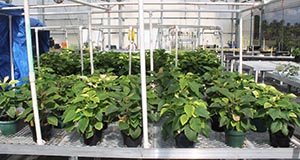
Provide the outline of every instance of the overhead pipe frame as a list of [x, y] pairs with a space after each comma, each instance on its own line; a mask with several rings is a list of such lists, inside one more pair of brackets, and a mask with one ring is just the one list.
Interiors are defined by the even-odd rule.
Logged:
[[[107, 9], [109, 8], [101, 7], [101, 5], [136, 5], [139, 3], [135, 2], [112, 2], [90, 3], [79, 0], [69, 0], [74, 2], [74, 4], [57, 4], [37, 5], [32, 5], [28, 7], [31, 9], [48, 8], [67, 7], [71, 7], [88, 6], [97, 8], [102, 9]], [[248, 6], [259, 5], [263, 2], [248, 3], [244, 3], [226, 2], [144, 2], [144, 5], [202, 5], [206, 6], [209, 5], [213, 5], [218, 6], [218, 5], [222, 6], [226, 5], [231, 6]], [[18, 9], [22, 9], [25, 7], [18, 6], [16, 7], [4, 7], [0, 9], [7, 10], [13, 10]]]

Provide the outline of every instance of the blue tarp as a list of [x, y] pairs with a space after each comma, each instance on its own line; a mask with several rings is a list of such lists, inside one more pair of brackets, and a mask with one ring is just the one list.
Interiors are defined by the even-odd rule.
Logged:
[[[24, 11], [20, 9], [12, 10], [1, 10], [2, 7], [14, 7], [14, 5], [4, 3], [0, 2], [0, 78], [2, 81], [4, 77], [7, 76], [11, 77], [10, 56], [9, 30], [9, 16], [12, 16], [12, 32], [13, 30], [12, 39], [12, 47], [13, 59], [15, 70], [14, 68], [15, 79], [22, 81], [24, 78], [28, 78], [29, 67], [28, 66], [27, 50], [26, 43], [25, 25], [24, 16], [22, 15]], [[44, 39], [45, 43], [41, 42], [40, 46], [45, 47], [44, 51], [48, 52], [49, 48], [49, 34], [48, 37], [48, 41]], [[32, 26], [43, 26], [43, 24], [37, 20], [31, 19]]]

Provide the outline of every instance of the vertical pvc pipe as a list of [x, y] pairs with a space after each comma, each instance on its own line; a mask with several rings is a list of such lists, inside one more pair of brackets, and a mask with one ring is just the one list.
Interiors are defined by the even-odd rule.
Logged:
[[24, 0], [24, 15], [25, 23], [26, 37], [27, 53], [28, 57], [29, 75], [29, 79], [31, 90], [32, 100], [32, 104], [34, 116], [35, 130], [36, 130], [37, 144], [39, 145], [43, 145], [43, 141], [42, 139], [40, 126], [39, 115], [37, 99], [35, 81], [35, 77], [33, 59], [32, 45], [31, 34], [30, 20], [29, 5], [29, 0]]
[[65, 36], [66, 48], [69, 48], [68, 36], [68, 32], [66, 28], [65, 31]]
[[225, 66], [224, 63], [224, 50], [223, 39], [223, 35], [221, 31], [219, 33], [220, 37], [221, 49], [221, 65], [224, 66]]
[[89, 36], [89, 46], [90, 60], [91, 74], [95, 73], [94, 72], [93, 56], [93, 46], [92, 31], [92, 14], [90, 13], [88, 14], [89, 18], [89, 24], [88, 28]]
[[132, 42], [133, 44], [132, 39], [132, 33], [133, 29], [130, 25], [129, 32], [129, 72], [128, 70], [129, 73], [127, 74], [131, 75], [132, 65]]
[[83, 51], [83, 41], [82, 43], [83, 39], [83, 30], [82, 32], [83, 26], [79, 26], [79, 46], [80, 50], [81, 64], [81, 74], [83, 75], [84, 67], [84, 63], [83, 60], [84, 62]]
[[175, 28], [176, 29], [175, 42], [175, 65], [177, 68], [178, 64], [178, 31], [179, 29], [177, 25]]
[[[119, 29], [119, 49], [122, 49], [123, 43], [123, 36], [122, 29]], [[120, 11], [118, 14], [118, 20], [119, 26], [122, 26], [122, 14]], [[118, 10], [121, 11], [122, 9], [122, 5], [118, 5]]]
[[[111, 30], [112, 29], [108, 28], [108, 47], [110, 51], [111, 49]], [[107, 21], [109, 27], [111, 24], [111, 20], [110, 16], [111, 18], [110, 14], [110, 10], [108, 10], [107, 13], [108, 18]]]
[[39, 31], [36, 27], [35, 29], [35, 36], [36, 50], [37, 60], [38, 70], [40, 70], [40, 57], [39, 42], [39, 38], [38, 31]]
[[12, 40], [13, 42], [12, 37], [13, 37], [12, 22], [12, 16], [9, 16], [9, 38], [10, 54], [10, 59], [11, 75], [11, 80], [14, 80], [15, 79], [14, 72], [14, 64], [13, 51], [13, 47], [12, 42], [13, 44]]
[[243, 64], [243, 56], [242, 58], [243, 54], [243, 45], [242, 43], [243, 39], [242, 40], [243, 32], [242, 34], [243, 30], [242, 26], [243, 28], [243, 23], [242, 14], [240, 14], [239, 23], [239, 73], [242, 74]]
[[147, 107], [147, 99], [146, 80], [146, 66], [145, 57], [145, 53], [144, 30], [144, 7], [143, 0], [139, 0], [139, 26], [140, 30], [139, 31], [140, 49], [140, 59], [141, 77], [141, 88], [142, 102], [142, 106], [143, 124], [143, 147], [146, 148], [150, 148], [150, 145], [148, 137], [148, 126]]
[[199, 12], [198, 13], [198, 26], [199, 26], [197, 30], [197, 37], [198, 35], [197, 40], [197, 47], [201, 45], [201, 42], [200, 44], [201, 40], [201, 33], [200, 29], [201, 21], [201, 16], [200, 18], [201, 14], [200, 9], [200, 5], [198, 5]]
[[253, 10], [251, 10], [250, 23], [250, 40], [251, 52], [252, 56], [254, 56], [254, 52], [253, 39]]
[[154, 62], [153, 47], [153, 43], [152, 32], [153, 28], [152, 21], [152, 11], [150, 11], [149, 14], [149, 29], [150, 45], [150, 71], [154, 71]]

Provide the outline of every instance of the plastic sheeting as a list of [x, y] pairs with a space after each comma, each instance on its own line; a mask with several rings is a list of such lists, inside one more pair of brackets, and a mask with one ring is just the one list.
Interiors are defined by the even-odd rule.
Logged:
[[[28, 63], [26, 43], [25, 25], [24, 16], [22, 16], [24, 11], [20, 9], [12, 10], [1, 10], [2, 7], [13, 7], [14, 5], [4, 3], [0, 2], [0, 78], [2, 81], [5, 76], [9, 76], [11, 79], [10, 52], [10, 44], [9, 39], [10, 39], [9, 35], [10, 31], [9, 26], [9, 16], [12, 16], [12, 48], [14, 67], [14, 78], [17, 80], [22, 81], [26, 78], [28, 78], [28, 74], [29, 70]], [[43, 52], [48, 52], [49, 48], [49, 32], [46, 31], [48, 39], [43, 40], [40, 45]], [[43, 24], [37, 20], [31, 19], [32, 26], [43, 26]]]

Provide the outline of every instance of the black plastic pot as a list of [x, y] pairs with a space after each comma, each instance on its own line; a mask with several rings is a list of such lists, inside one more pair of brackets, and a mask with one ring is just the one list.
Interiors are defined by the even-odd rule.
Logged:
[[194, 142], [189, 140], [183, 132], [182, 132], [176, 136], [175, 139], [175, 146], [178, 148], [194, 148], [195, 144]]
[[225, 130], [225, 126], [221, 127], [220, 126], [220, 120], [219, 122], [220, 117], [216, 115], [213, 115], [211, 118], [211, 128], [213, 131], [220, 132], [224, 132]]
[[83, 136], [83, 140], [84, 144], [91, 146], [93, 146], [97, 145], [98, 142], [102, 140], [102, 136], [103, 128], [102, 130], [98, 131], [100, 130], [96, 130], [95, 129], [94, 134], [93, 136], [89, 138], [85, 138], [85, 136]]
[[136, 147], [141, 145], [142, 143], [142, 136], [141, 134], [138, 138], [134, 139], [130, 136], [129, 136], [123, 131], [121, 131], [121, 133], [123, 140], [123, 144], [128, 147]]
[[267, 125], [265, 120], [261, 118], [253, 118], [255, 119], [251, 119], [251, 124], [255, 126], [256, 128], [256, 132], [262, 132], [260, 133], [265, 132], [267, 131]]
[[294, 132], [294, 127], [288, 126], [289, 133], [287, 134], [289, 135], [285, 135], [280, 131], [275, 133], [271, 133], [271, 131], [269, 131], [270, 143], [271, 146], [276, 147], [289, 147], [290, 145], [290, 139], [292, 136]]
[[[48, 125], [41, 125], [41, 129], [42, 139], [46, 141], [50, 141], [51, 137], [52, 139], [53, 133], [53, 128], [55, 128], [51, 125], [47, 124]], [[35, 127], [30, 125], [29, 124], [32, 135], [32, 137], [34, 141], [35, 143], [37, 139], [36, 137], [36, 134]]]
[[294, 61], [298, 63], [300, 62], [300, 56], [295, 56]]

